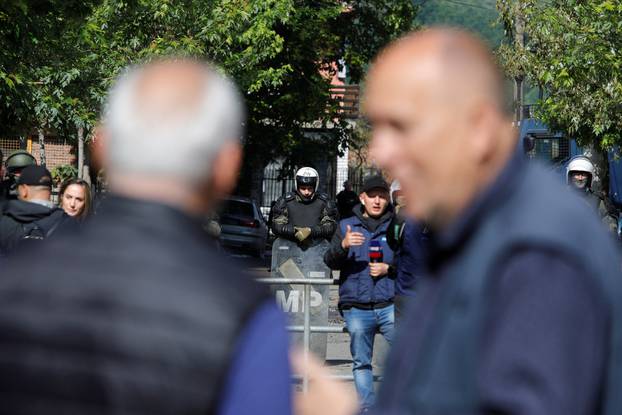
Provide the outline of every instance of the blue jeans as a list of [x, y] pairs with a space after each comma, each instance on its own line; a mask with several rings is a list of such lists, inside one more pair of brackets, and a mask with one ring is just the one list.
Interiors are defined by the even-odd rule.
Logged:
[[342, 311], [351, 338], [350, 349], [353, 361], [353, 371], [354, 381], [362, 409], [370, 408], [374, 401], [374, 387], [372, 367], [372, 357], [375, 333], [378, 329], [390, 345], [392, 344], [394, 329], [394, 306], [392, 305], [379, 309], [365, 310], [354, 308]]

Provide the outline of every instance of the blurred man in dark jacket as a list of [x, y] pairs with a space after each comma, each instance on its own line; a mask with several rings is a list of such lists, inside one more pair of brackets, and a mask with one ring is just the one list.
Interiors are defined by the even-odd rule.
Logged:
[[24, 169], [17, 181], [18, 200], [7, 200], [0, 221], [0, 256], [7, 256], [16, 249], [33, 242], [48, 238], [67, 223], [74, 221], [63, 210], [51, 202], [52, 178], [50, 172], [43, 166], [29, 166]]
[[622, 414], [622, 284], [619, 253], [592, 211], [548, 172], [516, 153], [516, 132], [505, 109], [503, 78], [490, 51], [479, 39], [458, 30], [434, 29], [423, 31], [397, 41], [380, 54], [368, 77], [365, 109], [372, 128], [371, 153], [378, 164], [402, 183], [409, 214], [430, 226], [428, 276], [421, 278], [416, 297], [399, 325], [402, 335], [393, 347], [378, 402], [378, 414], [474, 414], [539, 415], [562, 414]]
[[389, 357], [378, 399], [377, 414], [393, 414], [622, 415], [622, 260], [613, 239], [607, 234], [593, 210], [549, 172], [516, 152], [516, 131], [506, 110], [503, 76], [487, 46], [473, 35], [454, 29], [429, 29], [406, 36], [387, 47], [376, 59], [367, 78], [364, 110], [373, 132], [370, 153], [378, 165], [402, 183], [409, 214], [430, 227], [428, 274], [418, 282], [418, 293], [399, 326], [399, 334]]
[[201, 223], [215, 201], [234, 188], [240, 162], [243, 115], [241, 100], [233, 85], [209, 66], [189, 60], [166, 60], [127, 71], [109, 95], [102, 132], [106, 141], [101, 156], [108, 175], [110, 195], [103, 201], [98, 215], [78, 233], [63, 237], [24, 258], [20, 254], [10, 259], [0, 278], [0, 346], [0, 388], [1, 412], [38, 414], [61, 413], [89, 414], [120, 413], [147, 414], [290, 414], [287, 336], [283, 316], [266, 291], [214, 252], [214, 248]]
[[352, 189], [351, 183], [347, 179], [343, 184], [344, 189], [338, 193], [336, 197], [337, 205], [339, 213], [339, 218], [344, 219], [348, 218], [354, 215], [353, 209], [359, 202], [359, 197]]

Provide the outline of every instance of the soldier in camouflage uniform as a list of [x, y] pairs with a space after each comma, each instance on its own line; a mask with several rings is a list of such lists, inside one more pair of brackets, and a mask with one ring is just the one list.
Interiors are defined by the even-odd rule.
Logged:
[[[27, 167], [32, 165], [36, 165], [36, 160], [31, 154], [24, 150], [17, 150], [9, 155], [4, 163], [6, 168], [4, 170], [0, 168], [0, 210], [2, 207], [3, 201], [8, 199], [17, 200], [17, 179], [20, 175], [22, 170]], [[2, 161], [0, 156], [0, 158], [0, 164]], [[4, 176], [6, 173], [6, 179]]]

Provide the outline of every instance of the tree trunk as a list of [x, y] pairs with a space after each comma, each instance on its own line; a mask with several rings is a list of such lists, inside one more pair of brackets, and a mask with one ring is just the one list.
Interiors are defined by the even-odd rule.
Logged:
[[[524, 78], [523, 74], [520, 74], [515, 77], [514, 91], [515, 117], [515, 121], [520, 122], [523, 118], [524, 87]], [[524, 19], [520, 4], [517, 8], [517, 13], [515, 19], [515, 38], [514, 40], [516, 48], [521, 49], [524, 47]]]
[[584, 147], [584, 155], [590, 158], [595, 167], [595, 176], [593, 179], [592, 188], [594, 192], [599, 194], [603, 191], [608, 192], [609, 176], [609, 171], [608, 154], [604, 151], [592, 145]]
[[83, 168], [84, 170], [84, 128], [81, 126], [79, 126], [77, 131], [78, 147], [78, 177], [82, 179], [84, 176]]
[[45, 143], [43, 129], [39, 129], [38, 132], [38, 140], [40, 148], [40, 165], [45, 167], [46, 165], [46, 160]]

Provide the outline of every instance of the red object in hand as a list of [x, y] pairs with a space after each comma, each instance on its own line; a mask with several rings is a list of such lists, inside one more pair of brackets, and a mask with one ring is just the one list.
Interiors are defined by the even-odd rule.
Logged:
[[369, 244], [369, 262], [372, 263], [382, 263], [383, 261], [383, 252], [382, 247], [379, 241], [375, 240], [371, 240]]

